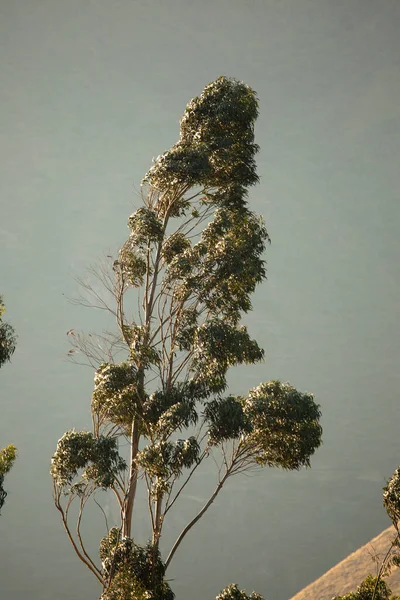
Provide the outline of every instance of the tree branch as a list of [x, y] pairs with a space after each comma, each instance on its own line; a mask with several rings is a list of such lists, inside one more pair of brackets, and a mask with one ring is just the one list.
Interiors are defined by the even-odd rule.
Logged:
[[230, 474], [230, 471], [227, 471], [222, 479], [221, 479], [209, 500], [202, 508], [199, 512], [188, 524], [182, 531], [170, 551], [165, 564], [165, 569], [167, 569], [176, 551], [180, 545], [185, 536], [200, 519], [214, 501], [216, 497], [222, 488], [225, 482], [228, 478]]

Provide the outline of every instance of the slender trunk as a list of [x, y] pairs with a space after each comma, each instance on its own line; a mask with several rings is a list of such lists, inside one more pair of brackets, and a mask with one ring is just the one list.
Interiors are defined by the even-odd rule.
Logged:
[[162, 524], [162, 505], [163, 495], [158, 493], [156, 501], [155, 513], [153, 534], [152, 541], [153, 548], [152, 549], [153, 554], [152, 575], [152, 579], [153, 589], [154, 591], [157, 583], [156, 578], [156, 574], [157, 558], [161, 534]]
[[134, 421], [132, 422], [131, 439], [130, 469], [129, 485], [125, 501], [125, 508], [123, 516], [122, 531], [122, 535], [125, 537], [131, 537], [132, 516], [136, 492], [137, 485], [138, 471], [136, 463], [136, 457], [138, 453], [140, 436], [138, 430], [138, 428]]

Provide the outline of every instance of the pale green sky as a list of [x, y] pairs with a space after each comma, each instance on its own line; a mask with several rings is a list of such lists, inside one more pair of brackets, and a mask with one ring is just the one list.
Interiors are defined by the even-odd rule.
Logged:
[[[214, 598], [220, 588], [235, 580], [243, 587], [255, 588], [272, 600], [285, 600], [378, 531], [387, 523], [379, 502], [382, 484], [399, 462], [398, 423], [400, 288], [400, 198], [400, 4], [398, 0], [166, 0], [0, 0], [0, 290], [8, 307], [7, 315], [19, 334], [17, 353], [0, 372], [0, 446], [13, 441], [20, 449], [19, 460], [9, 479], [10, 501], [0, 520], [0, 580], [7, 600], [40, 600], [96, 598], [96, 589], [67, 546], [51, 501], [48, 463], [58, 438], [67, 428], [88, 426], [92, 372], [66, 364], [66, 330], [104, 326], [103, 315], [70, 306], [64, 298], [77, 290], [72, 275], [83, 275], [86, 267], [125, 240], [127, 216], [134, 210], [140, 181], [154, 157], [172, 145], [178, 137], [178, 123], [187, 101], [220, 74], [241, 78], [259, 93], [261, 114], [256, 128], [261, 184], [250, 194], [253, 208], [264, 215], [274, 244], [268, 251], [269, 280], [259, 290], [248, 323], [267, 353], [266, 364], [232, 373], [232, 390], [242, 392], [266, 379], [281, 378], [315, 393], [324, 413], [324, 446], [315, 457], [313, 471], [296, 474], [264, 473], [253, 479], [236, 480], [178, 556], [173, 577], [178, 600]], [[202, 482], [192, 495], [202, 496]]]

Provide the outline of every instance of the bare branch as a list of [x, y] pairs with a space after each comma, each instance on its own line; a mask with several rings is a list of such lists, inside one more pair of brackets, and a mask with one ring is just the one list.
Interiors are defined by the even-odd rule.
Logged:
[[204, 450], [198, 461], [190, 472], [186, 479], [183, 483], [174, 497], [174, 498], [171, 503], [168, 502], [164, 511], [164, 517], [172, 507], [186, 486], [194, 473], [200, 465], [203, 460], [208, 454], [208, 450]]
[[60, 513], [64, 528], [73, 547], [77, 555], [80, 559], [95, 576], [102, 585], [104, 584], [104, 580], [102, 576], [99, 571], [92, 566], [91, 562], [89, 562], [79, 549], [75, 541], [68, 525], [67, 518], [67, 512], [72, 501], [67, 504], [67, 508], [65, 512], [60, 502], [61, 492], [57, 489], [55, 484], [53, 484], [54, 488], [54, 499], [55, 505], [57, 509]]

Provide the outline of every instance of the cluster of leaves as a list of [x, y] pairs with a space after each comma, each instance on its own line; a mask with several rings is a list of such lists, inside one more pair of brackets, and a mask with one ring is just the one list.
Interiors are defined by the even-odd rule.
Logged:
[[383, 503], [386, 510], [389, 516], [396, 528], [397, 528], [400, 520], [400, 467], [398, 467], [384, 488], [383, 499]]
[[216, 598], [216, 600], [263, 600], [265, 599], [259, 594], [253, 591], [249, 596], [245, 590], [240, 590], [236, 584], [231, 584], [222, 590]]
[[394, 596], [384, 580], [380, 579], [377, 583], [377, 578], [370, 575], [368, 575], [364, 581], [360, 585], [355, 592], [352, 592], [343, 596], [336, 596], [331, 600], [399, 600], [400, 596]]
[[188, 469], [198, 462], [200, 453], [200, 447], [196, 438], [192, 436], [185, 440], [169, 441], [162, 441], [150, 444], [137, 454], [137, 464], [142, 467], [153, 484], [151, 492], [154, 497], [161, 492], [164, 493], [170, 489], [169, 480], [180, 476], [184, 468]]
[[114, 437], [102, 436], [96, 437], [90, 432], [84, 432], [67, 431], [58, 442], [56, 451], [53, 456], [51, 464], [51, 473], [57, 485], [62, 488], [68, 487], [82, 470], [82, 480], [90, 482], [100, 488], [108, 488], [113, 485], [118, 474], [125, 470], [127, 465], [118, 452], [118, 440]]
[[9, 472], [16, 458], [17, 452], [17, 448], [11, 444], [1, 450], [0, 451], [0, 511], [2, 507], [3, 507], [7, 493], [3, 487], [4, 479], [5, 475]]
[[183, 429], [196, 425], [198, 419], [198, 415], [196, 407], [196, 402], [191, 385], [179, 384], [175, 386], [171, 386], [168, 391], [158, 391], [153, 393], [148, 396], [143, 404], [142, 418], [143, 420], [143, 429], [149, 438], [163, 441], [167, 439], [175, 432], [179, 432]]
[[174, 258], [168, 243], [167, 249], [168, 265], [166, 280], [172, 282], [179, 297], [196, 298], [215, 316], [219, 315], [232, 324], [238, 324], [242, 312], [248, 312], [252, 307], [250, 296], [254, 291], [257, 284], [265, 278], [266, 273], [262, 256], [268, 236], [263, 220], [246, 208], [225, 207], [216, 209], [213, 219], [204, 230], [198, 243], [194, 245], [184, 245], [182, 238]]
[[[150, 600], [174, 600], [174, 595], [169, 585], [164, 579], [165, 568], [160, 556], [159, 550], [150, 542], [144, 547], [137, 544], [131, 538], [121, 537], [121, 530], [116, 527], [111, 529], [101, 541], [99, 554], [102, 562], [104, 573], [110, 584], [102, 596], [102, 600], [129, 600], [130, 597], [139, 600], [141, 596]], [[132, 596], [122, 594], [126, 588]], [[139, 592], [139, 598], [133, 595], [135, 592]]]
[[310, 465], [309, 458], [321, 444], [322, 429], [319, 420], [321, 415], [319, 406], [315, 402], [312, 394], [299, 392], [289, 384], [278, 381], [270, 381], [252, 389], [246, 398], [230, 396], [224, 399], [213, 400], [205, 407], [204, 416], [208, 426], [209, 445], [216, 445], [229, 439], [240, 439], [242, 454], [253, 458], [255, 463], [263, 466], [278, 467], [293, 470]]
[[16, 346], [16, 337], [14, 329], [11, 325], [6, 322], [3, 322], [2, 317], [5, 311], [5, 308], [2, 297], [0, 294], [0, 367], [6, 362], [10, 360], [15, 350]]
[[233, 79], [221, 77], [204, 88], [200, 96], [195, 98], [189, 103], [181, 120], [181, 133], [179, 141], [168, 151], [157, 158], [145, 178], [154, 188], [162, 190], [181, 184], [189, 186], [210, 184], [214, 187], [236, 184], [242, 186], [252, 185], [258, 181], [255, 169], [254, 153], [259, 149], [254, 142], [253, 124], [258, 114], [258, 104], [256, 96], [251, 88]]
[[137, 370], [132, 363], [124, 362], [116, 365], [107, 363], [101, 365], [95, 374], [94, 381], [94, 391], [92, 397], [92, 412], [97, 415], [100, 421], [107, 420], [115, 424], [129, 427], [133, 419], [138, 412], [138, 407], [140, 400], [138, 393], [138, 383]]
[[225, 391], [227, 385], [226, 376], [229, 367], [241, 364], [253, 364], [262, 360], [264, 352], [258, 345], [256, 341], [250, 338], [246, 327], [233, 326], [220, 319], [215, 318], [208, 321], [195, 330], [193, 344], [193, 357], [189, 368], [193, 376], [193, 381], [201, 385], [202, 390], [206, 390], [207, 396]]

